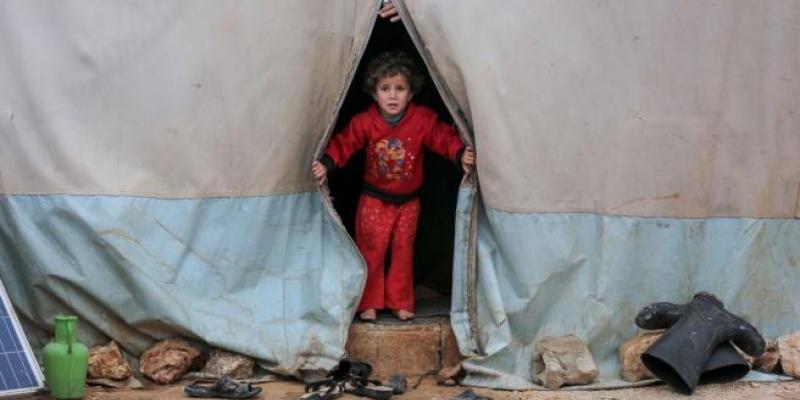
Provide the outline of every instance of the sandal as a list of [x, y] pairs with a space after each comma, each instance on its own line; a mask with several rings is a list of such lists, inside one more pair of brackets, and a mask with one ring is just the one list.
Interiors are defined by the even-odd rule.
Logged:
[[196, 384], [190, 384], [184, 388], [184, 392], [188, 397], [207, 398], [245, 399], [254, 397], [261, 393], [262, 388], [245, 382], [238, 382], [231, 379], [226, 375], [222, 375], [215, 383], [210, 386]]
[[341, 397], [344, 393], [339, 383], [331, 379], [327, 380], [315, 382], [306, 385], [305, 388], [306, 393], [300, 397], [300, 400], [332, 400]]
[[394, 393], [393, 387], [383, 386], [364, 385], [359, 382], [346, 382], [344, 385], [344, 392], [350, 394], [362, 397], [379, 400], [386, 400], [391, 398]]
[[336, 399], [342, 396], [342, 393], [321, 393], [316, 392], [312, 393], [308, 393], [303, 395], [298, 399], [303, 400], [331, 400]]
[[305, 388], [306, 393], [300, 400], [325, 400], [338, 398], [344, 393], [352, 394], [358, 396], [381, 400], [389, 399], [395, 392], [395, 388], [392, 387], [382, 386], [380, 381], [369, 379], [372, 372], [372, 366], [368, 363], [349, 360], [344, 359], [328, 374], [328, 379], [308, 383]]

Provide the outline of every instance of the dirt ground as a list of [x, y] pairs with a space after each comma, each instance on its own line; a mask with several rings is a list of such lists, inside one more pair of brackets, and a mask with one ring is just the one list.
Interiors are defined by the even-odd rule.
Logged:
[[[520, 392], [506, 391], [496, 391], [479, 388], [472, 389], [478, 393], [499, 400], [586, 400], [590, 399], [607, 400], [631, 400], [706, 399], [742, 400], [759, 399], [800, 400], [800, 381], [788, 382], [740, 382], [700, 386], [693, 396], [689, 397], [675, 392], [665, 385], [657, 385], [648, 387], [597, 391], [553, 391], [549, 392], [535, 391]], [[145, 389], [112, 389], [93, 387], [88, 390], [84, 400], [161, 400], [186, 398], [182, 392], [182, 384], [171, 386], [158, 386]], [[432, 378], [423, 381], [418, 388], [403, 395], [394, 396], [393, 399], [414, 400], [446, 400], [468, 388], [464, 387], [452, 387], [438, 386]], [[282, 381], [259, 384], [263, 389], [260, 400], [296, 400], [303, 391], [303, 386], [300, 382]], [[41, 400], [50, 399], [49, 395], [33, 395], [20, 398], [27, 400]], [[364, 399], [356, 396], [345, 395], [340, 399]]]

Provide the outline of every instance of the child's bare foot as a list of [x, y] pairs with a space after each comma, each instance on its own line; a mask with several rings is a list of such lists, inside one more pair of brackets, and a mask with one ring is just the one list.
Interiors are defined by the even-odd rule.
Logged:
[[395, 312], [394, 310], [394, 315], [399, 319], [403, 321], [405, 321], [410, 320], [414, 318], [414, 313], [406, 310], [396, 310]]
[[365, 321], [372, 321], [376, 320], [377, 316], [376, 310], [374, 309], [366, 309], [360, 313], [360, 319], [364, 320]]

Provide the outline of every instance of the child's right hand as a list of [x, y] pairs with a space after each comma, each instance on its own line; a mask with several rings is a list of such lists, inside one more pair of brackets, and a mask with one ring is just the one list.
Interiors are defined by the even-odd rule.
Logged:
[[314, 161], [312, 164], [312, 172], [314, 177], [319, 185], [322, 185], [325, 181], [327, 173], [327, 169], [322, 163], [318, 161]]

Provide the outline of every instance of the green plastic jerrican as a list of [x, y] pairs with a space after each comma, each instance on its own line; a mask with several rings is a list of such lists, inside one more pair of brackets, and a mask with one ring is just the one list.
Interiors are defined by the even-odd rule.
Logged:
[[85, 390], [85, 386], [88, 364], [88, 350], [86, 346], [76, 340], [76, 328], [78, 317], [70, 315], [57, 315], [55, 319], [55, 339], [43, 348], [44, 368], [44, 373], [47, 384], [51, 391], [52, 398], [57, 400], [68, 399], [79, 399], [83, 397]]

